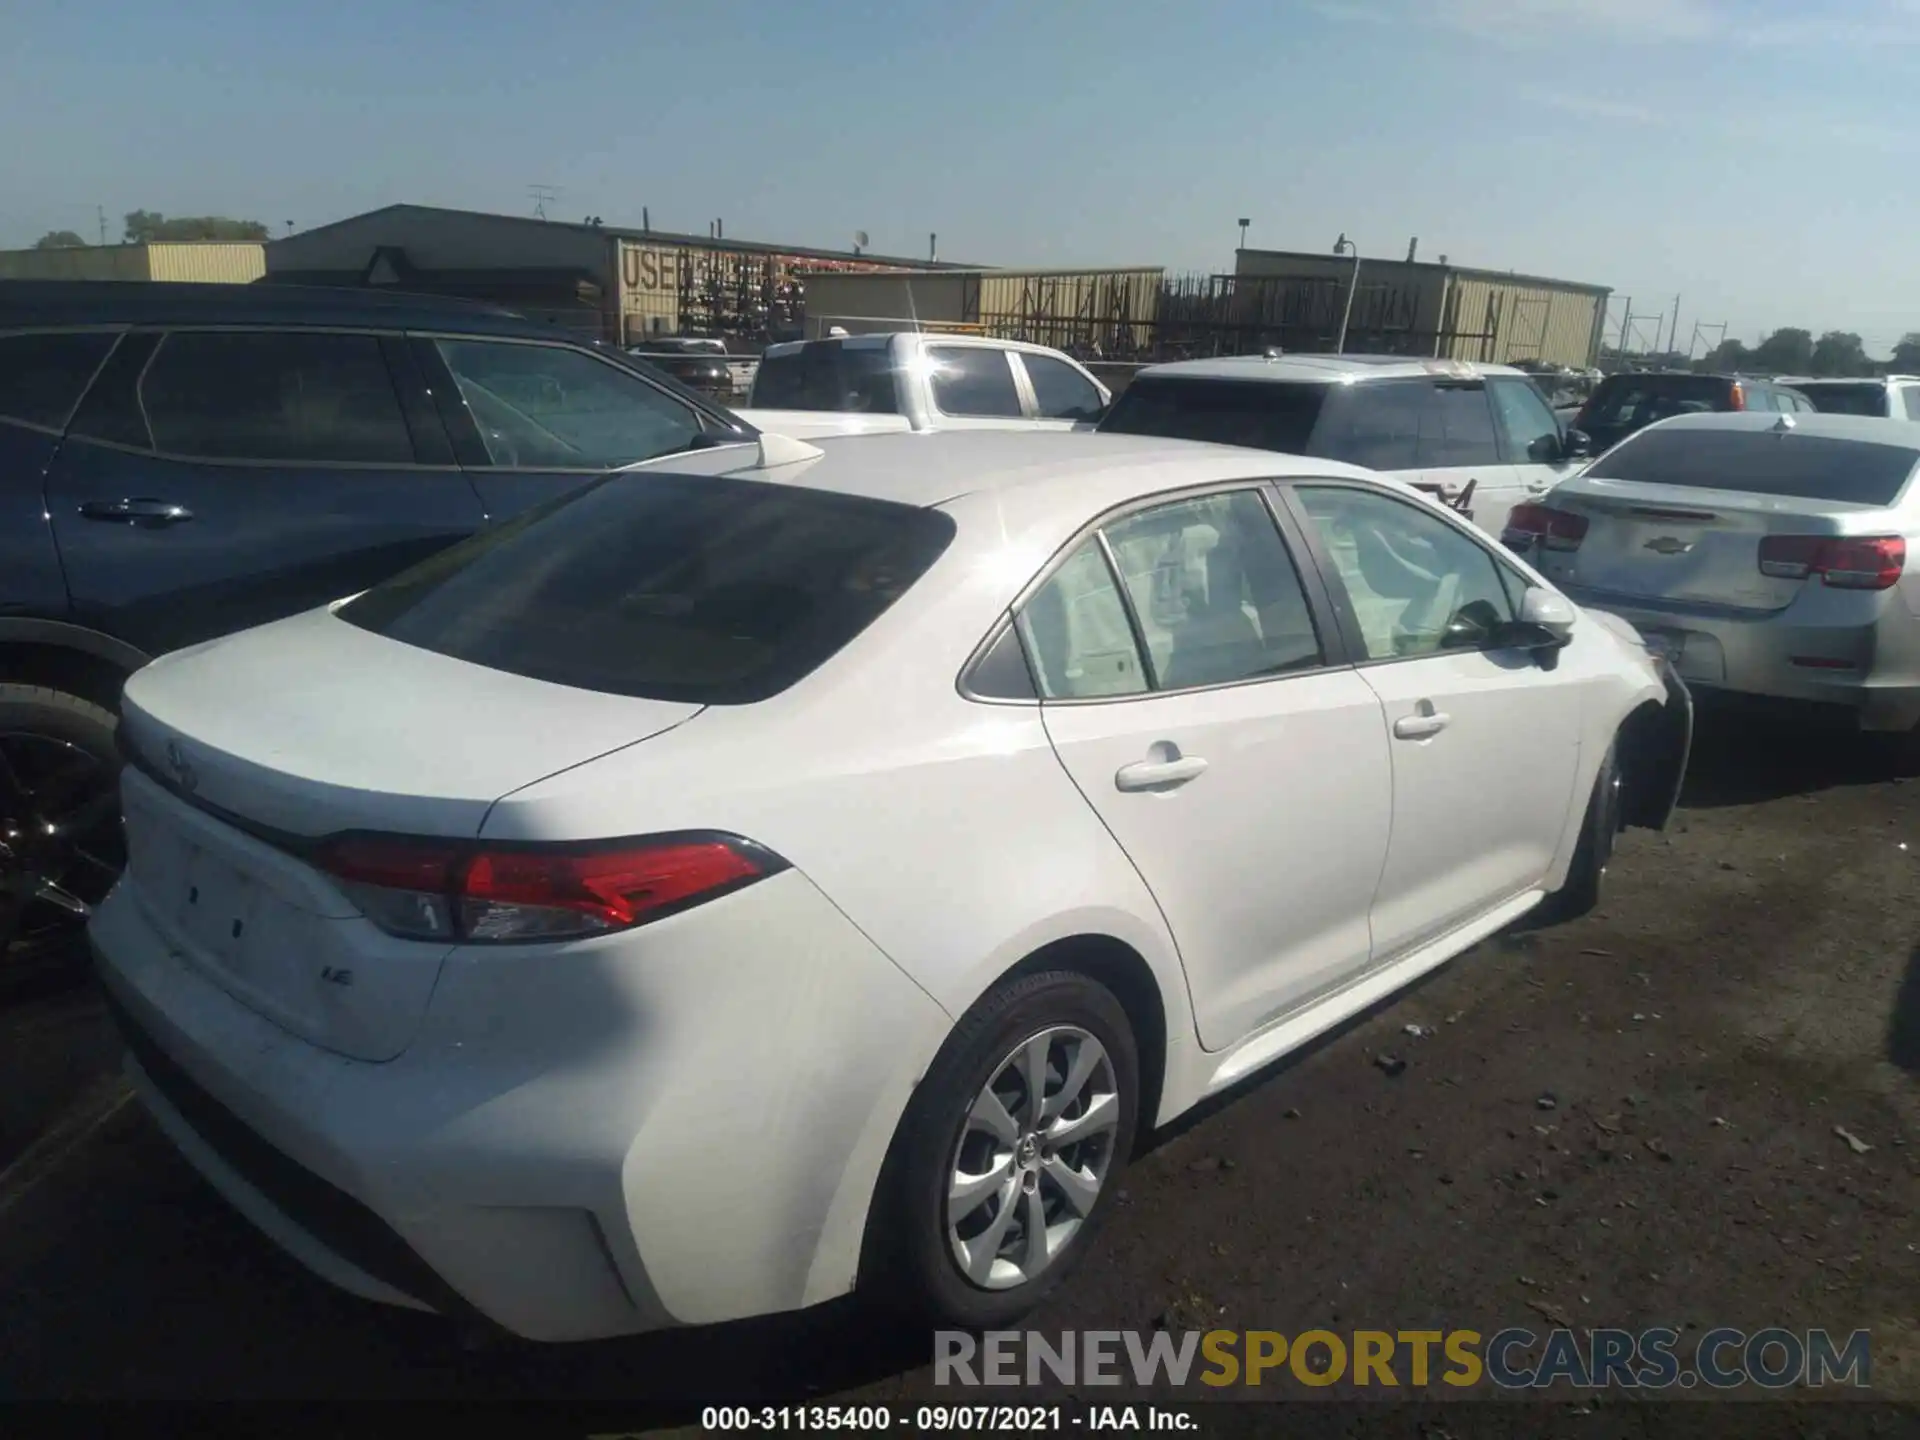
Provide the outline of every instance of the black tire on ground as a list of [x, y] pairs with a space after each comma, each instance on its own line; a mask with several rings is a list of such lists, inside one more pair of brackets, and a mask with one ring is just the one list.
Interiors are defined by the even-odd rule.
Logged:
[[[1136, 1041], [1122, 1006], [1108, 989], [1079, 972], [1055, 970], [1021, 976], [987, 993], [958, 1023], [918, 1087], [902, 1119], [870, 1216], [860, 1284], [865, 1297], [922, 1324], [977, 1330], [1003, 1327], [1042, 1302], [1083, 1258], [1110, 1211], [1119, 1176], [1134, 1147], [1140, 1089]], [[969, 1111], [1004, 1061], [1023, 1041], [1055, 1026], [1075, 1026], [1098, 1039], [1110, 1060], [1119, 1109], [1103, 1183], [1090, 1211], [1058, 1257], [1034, 1279], [1006, 1289], [984, 1289], [964, 1276], [949, 1241], [947, 1200], [953, 1165]]]
[[1616, 741], [1602, 760], [1583, 820], [1576, 851], [1564, 884], [1544, 900], [1537, 911], [1541, 923], [1559, 924], [1590, 913], [1599, 903], [1605, 873], [1620, 826], [1622, 778]]
[[[111, 711], [76, 695], [43, 686], [0, 683], [0, 736], [34, 735], [63, 742], [100, 761], [109, 774], [117, 774], [119, 762], [115, 744], [116, 717]], [[59, 926], [58, 918], [35, 912], [33, 933], [11, 944], [0, 934], [0, 999], [19, 999], [78, 984], [90, 971], [82, 923]], [[103, 897], [114, 877], [95, 866], [93, 872], [73, 877], [73, 887], [91, 904]], [[112, 824], [117, 845], [117, 816]], [[7, 900], [0, 891], [0, 906]]]

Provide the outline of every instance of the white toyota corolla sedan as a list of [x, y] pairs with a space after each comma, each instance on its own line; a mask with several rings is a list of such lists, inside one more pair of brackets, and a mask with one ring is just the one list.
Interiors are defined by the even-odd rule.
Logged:
[[673, 473], [620, 473], [345, 602], [164, 658], [131, 678], [122, 721], [130, 866], [90, 929], [139, 1093], [177, 1146], [241, 1212], [315, 1272], [356, 1293], [559, 1341], [751, 1316], [872, 1288], [948, 1325], [1003, 1325], [1036, 1302], [1087, 1247], [1137, 1139], [1546, 902], [1567, 914], [1592, 904], [1618, 828], [1666, 823], [1692, 731], [1688, 694], [1623, 622], [1578, 610], [1514, 555], [1405, 486], [1324, 460], [1135, 437], [978, 433], [782, 440], [682, 457]]

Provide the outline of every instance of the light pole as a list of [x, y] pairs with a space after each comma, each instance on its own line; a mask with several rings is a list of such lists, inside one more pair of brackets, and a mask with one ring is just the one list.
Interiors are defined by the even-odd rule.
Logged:
[[1332, 250], [1334, 254], [1350, 253], [1353, 257], [1353, 265], [1335, 352], [1343, 355], [1361, 262], [1356, 246], [1342, 232]]
[[1247, 232], [1250, 226], [1250, 218], [1239, 218], [1237, 222], [1240, 230], [1240, 250], [1246, 249]]

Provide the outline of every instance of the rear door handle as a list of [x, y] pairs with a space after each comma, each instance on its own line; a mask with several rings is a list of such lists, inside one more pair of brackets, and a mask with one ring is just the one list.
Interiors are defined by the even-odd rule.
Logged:
[[135, 498], [109, 501], [93, 500], [82, 503], [78, 509], [82, 517], [89, 520], [138, 525], [149, 528], [159, 528], [192, 520], [192, 512], [184, 505], [153, 498]]
[[1430, 737], [1444, 730], [1450, 722], [1450, 715], [1436, 712], [1406, 716], [1394, 722], [1392, 729], [1394, 737], [1404, 739], [1422, 739]]
[[1122, 766], [1115, 774], [1115, 786], [1124, 793], [1171, 788], [1186, 783], [1202, 774], [1209, 764], [1203, 757], [1183, 756], [1176, 759], [1161, 761], [1139, 761]]

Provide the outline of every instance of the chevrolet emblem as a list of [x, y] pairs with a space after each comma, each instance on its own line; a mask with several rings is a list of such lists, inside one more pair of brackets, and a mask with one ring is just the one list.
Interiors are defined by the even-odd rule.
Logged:
[[1694, 547], [1694, 542], [1681, 540], [1674, 537], [1659, 537], [1645, 542], [1644, 548], [1662, 555], [1675, 555], [1690, 552]]

